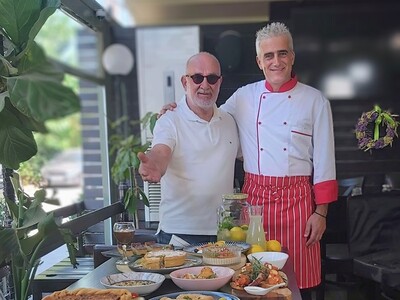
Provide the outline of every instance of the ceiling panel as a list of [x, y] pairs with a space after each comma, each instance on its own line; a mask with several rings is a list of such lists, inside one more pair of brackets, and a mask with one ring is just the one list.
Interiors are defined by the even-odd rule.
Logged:
[[230, 23], [243, 23], [268, 21], [269, 11], [269, 4], [272, 0], [125, 0], [126, 5], [134, 19], [136, 26], [147, 25], [169, 25], [192, 24], [207, 24]]

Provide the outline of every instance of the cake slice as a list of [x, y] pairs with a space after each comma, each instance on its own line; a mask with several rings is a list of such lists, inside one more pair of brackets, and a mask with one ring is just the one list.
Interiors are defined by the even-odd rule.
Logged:
[[161, 250], [157, 251], [151, 251], [145, 254], [142, 260], [142, 266], [147, 269], [158, 269], [175, 267], [180, 266], [184, 264], [186, 259], [186, 252], [182, 251], [168, 250]]

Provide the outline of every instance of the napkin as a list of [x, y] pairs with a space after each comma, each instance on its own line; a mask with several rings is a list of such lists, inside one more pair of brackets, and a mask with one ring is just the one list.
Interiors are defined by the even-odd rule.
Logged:
[[183, 239], [175, 235], [172, 235], [171, 239], [169, 243], [170, 244], [171, 244], [175, 247], [185, 247], [190, 245], [190, 243], [189, 243]]

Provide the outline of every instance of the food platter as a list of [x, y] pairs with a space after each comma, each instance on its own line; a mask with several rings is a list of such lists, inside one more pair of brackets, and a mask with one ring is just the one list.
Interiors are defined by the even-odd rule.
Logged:
[[188, 291], [186, 292], [179, 292], [168, 294], [163, 295], [151, 298], [148, 300], [159, 300], [163, 297], [175, 298], [180, 295], [191, 294], [199, 294], [204, 295], [211, 296], [216, 300], [223, 298], [223, 299], [228, 300], [239, 300], [241, 299], [237, 297], [226, 293], [209, 291]]
[[[163, 248], [172, 247], [171, 245], [154, 243], [155, 246], [157, 246], [157, 249], [151, 249], [154, 247], [153, 244], [150, 244], [146, 245], [146, 243], [132, 243], [135, 244], [141, 244], [142, 249], [143, 249], [147, 248], [147, 252], [155, 250], [159, 250]], [[120, 251], [119, 251], [117, 247], [114, 248], [109, 250], [102, 251], [101, 254], [106, 257], [122, 257], [122, 255]], [[128, 254], [128, 258], [130, 258], [130, 260], [135, 260], [141, 257], [145, 254], [137, 254], [133, 253], [134, 254]], [[179, 247], [173, 246], [174, 251], [175, 250], [181, 250], [182, 248], [183, 247]], [[132, 250], [131, 251], [128, 247], [127, 251], [132, 253]]]
[[[205, 247], [203, 246], [210, 244], [208, 243], [197, 243], [199, 244], [194, 244], [187, 246], [183, 248], [183, 251], [187, 252], [192, 255], [202, 256], [200, 255], [202, 255], [201, 247]], [[251, 246], [250, 244], [243, 242], [236, 242], [226, 241], [225, 244], [231, 246], [237, 246], [241, 248], [242, 253], [247, 251]]]
[[197, 266], [202, 264], [202, 260], [200, 257], [192, 256], [188, 256], [186, 259], [184, 264], [180, 266], [167, 268], [157, 269], [148, 269], [143, 267], [141, 262], [141, 258], [137, 259], [136, 261], [132, 262], [129, 263], [129, 268], [134, 271], [141, 272], [151, 272], [163, 274], [169, 274], [170, 272], [184, 268], [190, 267]]

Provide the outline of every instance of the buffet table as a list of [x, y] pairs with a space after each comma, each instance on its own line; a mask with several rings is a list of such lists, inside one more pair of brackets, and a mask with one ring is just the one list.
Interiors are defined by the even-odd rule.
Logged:
[[[68, 287], [69, 290], [80, 288], [104, 288], [100, 282], [100, 279], [105, 276], [112, 274], [119, 273], [116, 267], [116, 261], [119, 259], [114, 257], [108, 260], [80, 279]], [[288, 277], [289, 284], [288, 288], [292, 291], [292, 300], [301, 300], [300, 292], [297, 286], [295, 275], [293, 269], [293, 263], [290, 257], [282, 270]], [[183, 291], [174, 284], [171, 279], [167, 277], [159, 289], [144, 297], [147, 299], [165, 294]], [[232, 289], [227, 285], [220, 290], [222, 292], [232, 294]], [[251, 294], [249, 298], [256, 299], [265, 299], [258, 296], [251, 296]], [[280, 299], [279, 297], [274, 299]]]

